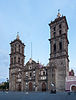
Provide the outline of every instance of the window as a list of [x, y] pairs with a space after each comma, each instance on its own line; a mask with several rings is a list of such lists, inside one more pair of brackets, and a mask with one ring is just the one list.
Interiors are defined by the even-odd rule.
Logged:
[[53, 30], [56, 31], [56, 27], [54, 27]]
[[11, 49], [11, 53], [13, 53], [13, 46]]
[[32, 73], [30, 73], [30, 78], [32, 75]]
[[60, 29], [59, 31], [59, 35], [61, 35], [62, 31]]
[[16, 63], [16, 57], [14, 57], [14, 63]]
[[61, 24], [60, 23], [59, 28], [61, 28]]
[[62, 42], [59, 42], [59, 49], [62, 50]]
[[18, 59], [18, 63], [20, 63], [20, 56]]
[[54, 52], [56, 52], [56, 44], [54, 44]]
[[31, 64], [29, 67], [30, 71], [32, 68]]
[[43, 75], [45, 75], [45, 72], [43, 72]]
[[11, 58], [11, 64], [13, 64], [13, 58]]

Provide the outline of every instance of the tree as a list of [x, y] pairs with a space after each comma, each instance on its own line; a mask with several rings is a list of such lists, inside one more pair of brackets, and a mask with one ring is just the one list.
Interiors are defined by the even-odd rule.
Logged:
[[2, 83], [0, 86], [0, 90], [9, 90], [9, 81], [7, 77], [7, 81]]

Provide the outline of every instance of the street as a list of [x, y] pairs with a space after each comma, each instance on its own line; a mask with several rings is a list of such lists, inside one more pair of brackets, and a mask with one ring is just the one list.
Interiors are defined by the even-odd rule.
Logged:
[[72, 94], [67, 93], [63, 92], [65, 93], [60, 93], [62, 92], [54, 94], [50, 94], [49, 92], [28, 92], [30, 93], [26, 92], [0, 92], [0, 100], [76, 100], [76, 93], [70, 93]]

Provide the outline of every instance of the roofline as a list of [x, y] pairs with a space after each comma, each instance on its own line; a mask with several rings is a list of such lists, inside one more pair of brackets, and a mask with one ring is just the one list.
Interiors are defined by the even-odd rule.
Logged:
[[69, 29], [66, 18], [66, 16], [61, 16], [63, 17], [59, 17], [55, 19], [55, 20], [50, 22], [48, 25], [50, 26], [55, 23], [63, 19], [65, 19], [66, 25], [67, 25], [67, 29]]
[[12, 44], [16, 42], [17, 41], [21, 43], [21, 44], [25, 46], [23, 42], [22, 44], [22, 41], [19, 39], [15, 39], [13, 42], [12, 40], [10, 44]]

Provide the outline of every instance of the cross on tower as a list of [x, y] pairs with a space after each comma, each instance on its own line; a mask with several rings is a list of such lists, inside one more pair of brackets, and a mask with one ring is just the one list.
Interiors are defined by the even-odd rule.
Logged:
[[60, 9], [58, 9], [58, 13], [57, 17], [60, 17], [61, 16], [60, 11]]
[[58, 9], [58, 13], [60, 13], [60, 9]]

